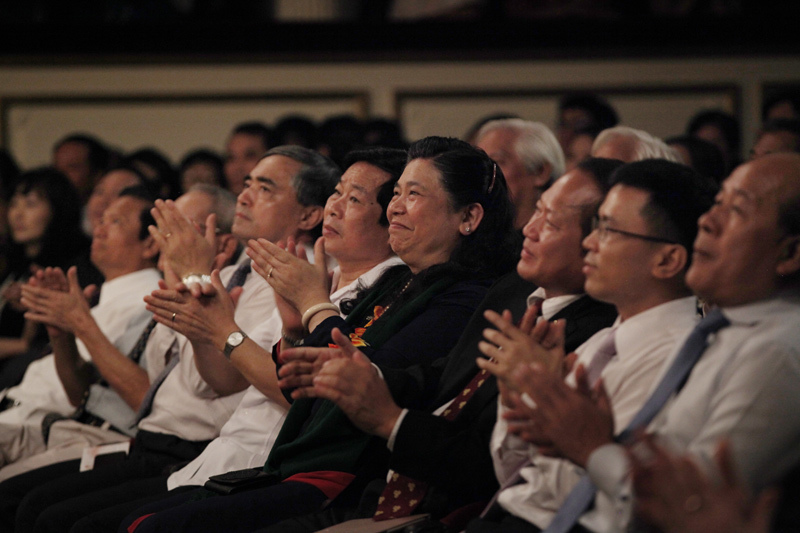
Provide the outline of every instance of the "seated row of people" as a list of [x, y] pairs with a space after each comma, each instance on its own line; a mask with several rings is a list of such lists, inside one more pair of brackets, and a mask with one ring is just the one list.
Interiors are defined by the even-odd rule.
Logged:
[[[92, 246], [92, 258], [106, 277], [99, 305], [90, 309], [73, 270], [45, 269], [22, 289], [28, 318], [46, 324], [54, 353], [31, 366], [19, 387], [8, 390], [0, 417], [6, 479], [0, 485], [0, 527], [17, 531], [256, 531], [312, 531], [357, 517], [376, 521], [426, 512], [436, 524], [457, 530], [486, 506], [468, 530], [622, 531], [632, 519], [627, 460], [614, 441], [626, 443], [653, 420], [659, 438], [708, 462], [719, 437], [730, 436], [732, 461], [751, 488], [778, 482], [795, 462], [792, 384], [796, 377], [796, 274], [800, 266], [795, 205], [800, 194], [800, 161], [790, 155], [771, 155], [738, 168], [715, 199], [716, 185], [683, 165], [662, 159], [630, 163], [594, 157], [540, 190], [520, 244], [512, 201], [522, 197], [506, 184], [504, 169], [482, 151], [454, 139], [425, 138], [404, 151], [376, 150], [351, 154], [340, 181], [337, 166], [311, 150], [291, 146], [269, 150], [252, 171], [238, 200], [230, 239], [208, 210], [191, 213], [177, 203], [123, 196], [108, 207]], [[700, 307], [694, 293], [711, 310], [702, 327], [723, 308], [729, 325], [708, 342], [708, 354], [685, 361]], [[124, 440], [135, 434], [128, 458], [79, 473], [83, 445]], [[127, 328], [105, 320], [117, 306], [137, 315]], [[653, 151], [632, 147], [630, 135], [619, 153], [626, 158], [653, 158]], [[95, 405], [114, 406], [114, 397], [128, 418], [97, 411]], [[164, 278], [155, 289], [155, 257], [159, 256]], [[330, 283], [325, 253], [338, 262]], [[311, 265], [304, 259], [321, 225]], [[236, 259], [236, 240], [248, 246]], [[754, 433], [766, 440], [755, 450]]]

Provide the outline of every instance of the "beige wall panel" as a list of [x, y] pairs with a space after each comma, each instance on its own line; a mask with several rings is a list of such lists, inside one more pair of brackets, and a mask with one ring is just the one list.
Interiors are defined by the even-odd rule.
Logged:
[[16, 102], [9, 106], [8, 115], [9, 146], [24, 168], [48, 163], [52, 146], [58, 139], [71, 132], [79, 131], [92, 133], [111, 145], [126, 151], [146, 146], [156, 146], [175, 163], [189, 150], [199, 147], [207, 147], [221, 151], [232, 128], [239, 122], [250, 120], [261, 120], [270, 125], [289, 113], [301, 113], [317, 121], [331, 114], [342, 113], [362, 114], [361, 101], [357, 98], [316, 98], [310, 99], [284, 99], [271, 101], [257, 100], [190, 102], [175, 100], [166, 100], [150, 102], [65, 101], [53, 102]]

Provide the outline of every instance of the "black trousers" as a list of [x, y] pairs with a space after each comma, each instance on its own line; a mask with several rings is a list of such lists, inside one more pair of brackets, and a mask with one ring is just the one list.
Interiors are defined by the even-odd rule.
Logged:
[[32, 532], [68, 532], [74, 523], [91, 514], [124, 502], [152, 496], [153, 491], [166, 492], [165, 473], [171, 467], [193, 459], [205, 448], [207, 442], [190, 442], [174, 436], [140, 431], [128, 458], [115, 462], [103, 464], [91, 471], [78, 472], [80, 460], [69, 461], [37, 469], [14, 477], [0, 483], [0, 531], [23, 533]]

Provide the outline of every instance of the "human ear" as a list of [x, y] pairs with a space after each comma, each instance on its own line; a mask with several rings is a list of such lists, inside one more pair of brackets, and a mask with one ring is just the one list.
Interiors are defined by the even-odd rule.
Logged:
[[788, 236], [781, 252], [776, 269], [778, 275], [783, 277], [797, 273], [800, 269], [800, 236]]
[[689, 255], [687, 250], [684, 246], [677, 244], [668, 244], [663, 246], [655, 258], [652, 272], [654, 276], [660, 279], [667, 279], [675, 277], [685, 270], [688, 262]]
[[463, 235], [468, 235], [476, 230], [482, 220], [484, 213], [483, 207], [478, 203], [474, 203], [464, 208], [461, 222], [459, 226], [459, 232]]

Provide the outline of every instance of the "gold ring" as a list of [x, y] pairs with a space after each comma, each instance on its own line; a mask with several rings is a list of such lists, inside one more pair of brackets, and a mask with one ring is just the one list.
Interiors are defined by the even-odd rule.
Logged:
[[173, 323], [174, 322], [176, 317], [176, 312], [173, 312], [171, 319]]
[[267, 278], [268, 280], [271, 276], [274, 269], [274, 267], [271, 267], [269, 272], [268, 273]]
[[170, 232], [165, 234], [164, 233], [164, 238], [167, 239], [173, 234]]
[[684, 503], [683, 507], [685, 512], [690, 514], [699, 511], [703, 506], [703, 499], [701, 495], [697, 494], [692, 494], [687, 497]]

